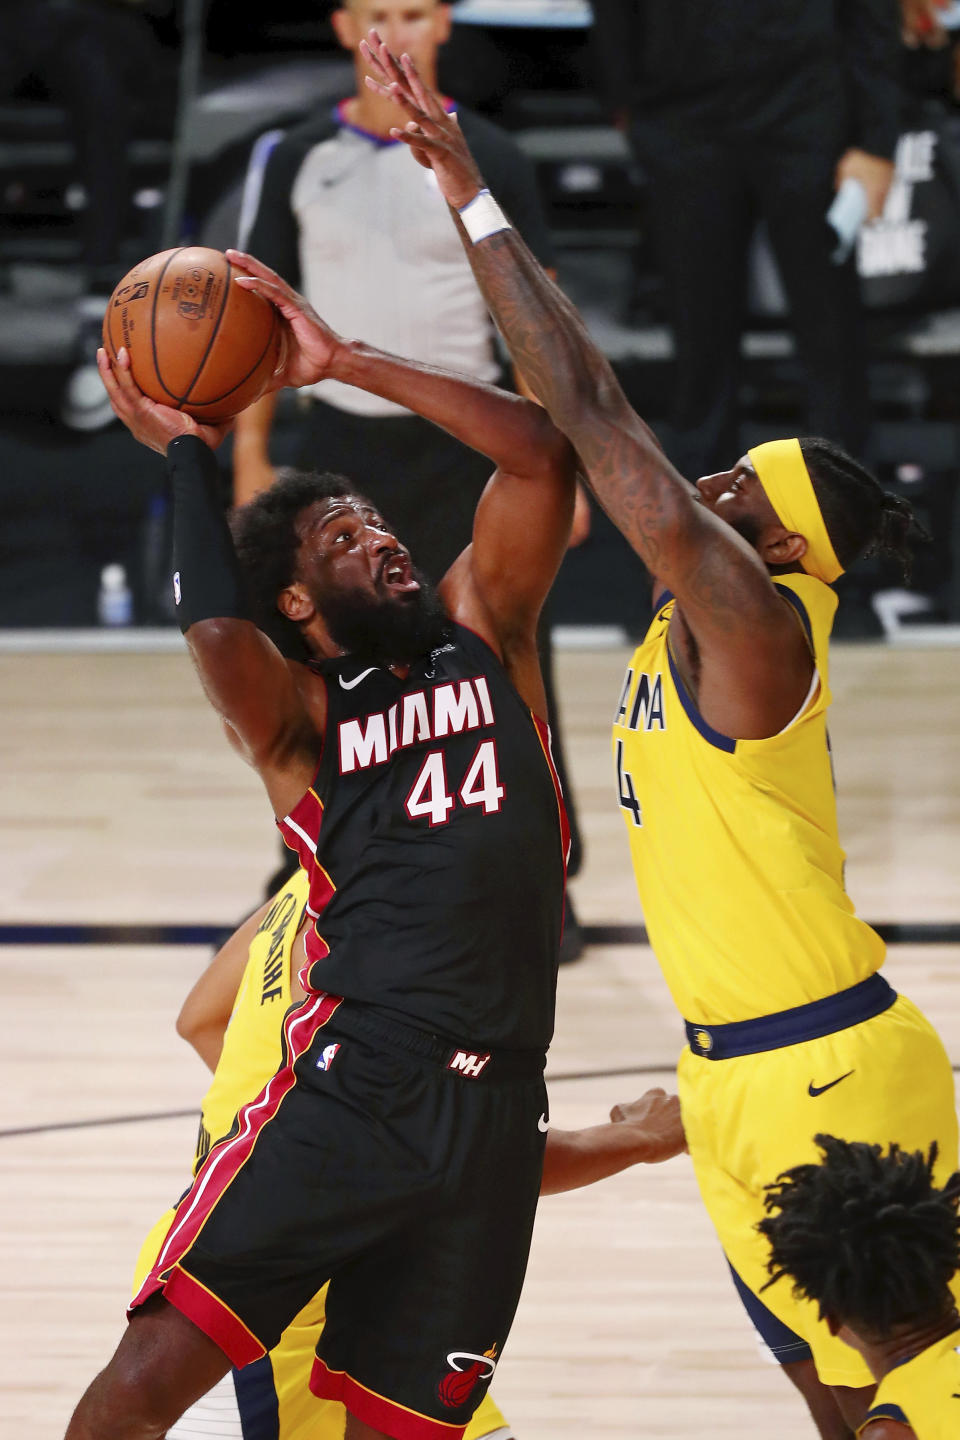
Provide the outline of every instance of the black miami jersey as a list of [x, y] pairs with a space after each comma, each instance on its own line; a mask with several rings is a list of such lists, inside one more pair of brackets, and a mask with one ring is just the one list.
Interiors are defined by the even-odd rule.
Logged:
[[311, 877], [308, 909], [317, 921], [307, 936], [306, 988], [372, 1004], [426, 1030], [488, 1047], [544, 1049], [552, 1035], [568, 834], [560, 789], [550, 755], [548, 728], [525, 706], [490, 647], [474, 633], [456, 625], [447, 642], [412, 666], [405, 678], [350, 657], [317, 665], [326, 682], [328, 714], [322, 756], [313, 784], [279, 827]]

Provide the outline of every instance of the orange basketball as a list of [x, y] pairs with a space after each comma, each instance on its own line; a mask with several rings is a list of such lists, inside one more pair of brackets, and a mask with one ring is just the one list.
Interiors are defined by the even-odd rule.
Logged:
[[133, 377], [141, 390], [152, 399], [187, 413], [199, 420], [216, 425], [238, 414], [262, 394], [281, 359], [283, 331], [280, 313], [262, 297], [232, 283], [238, 273], [224, 254], [211, 248], [189, 247], [164, 251], [141, 262], [124, 277], [111, 296], [103, 322], [103, 343], [112, 362], [123, 345], [129, 352]]

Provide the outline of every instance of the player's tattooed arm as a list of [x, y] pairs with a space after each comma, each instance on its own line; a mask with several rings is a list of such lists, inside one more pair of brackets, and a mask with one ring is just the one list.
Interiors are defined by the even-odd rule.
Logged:
[[[502, 230], [473, 245], [456, 219], [483, 295], [521, 373], [577, 452], [590, 489], [646, 565], [678, 598], [695, 629], [722, 635], [754, 636], [767, 620], [777, 634], [785, 628], [784, 610], [755, 551], [729, 527], [694, 502], [695, 492], [670, 464], [652, 432], [628, 402], [607, 359], [592, 340], [580, 315], [540, 266], [514, 229]], [[366, 82], [392, 98], [408, 121], [392, 133], [407, 143], [418, 162], [433, 169], [444, 196], [455, 212], [473, 200], [484, 184], [458, 124], [420, 79], [410, 58], [395, 59], [373, 33], [363, 51], [372, 67], [379, 66], [380, 80]]]

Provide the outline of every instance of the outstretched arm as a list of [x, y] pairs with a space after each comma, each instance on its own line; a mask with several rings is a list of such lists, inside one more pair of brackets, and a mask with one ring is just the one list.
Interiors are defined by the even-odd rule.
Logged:
[[330, 328], [307, 301], [271, 269], [248, 253], [230, 249], [226, 255], [240, 273], [236, 283], [257, 293], [277, 307], [288, 326], [285, 364], [271, 380], [271, 390], [314, 383], [320, 379], [334, 379], [390, 400], [429, 419], [473, 449], [488, 456], [496, 468], [525, 478], [538, 474], [546, 464], [571, 459], [570, 446], [540, 406], [527, 399], [468, 377], [383, 352], [359, 340], [341, 337]]
[[660, 1088], [652, 1088], [636, 1101], [624, 1106], [614, 1106], [609, 1123], [572, 1131], [552, 1129], [548, 1132], [540, 1194], [548, 1195], [582, 1187], [611, 1176], [637, 1163], [660, 1163], [682, 1152], [686, 1147], [677, 1095], [669, 1095]]
[[[457, 220], [475, 276], [517, 365], [557, 425], [571, 439], [593, 493], [655, 577], [677, 596], [685, 620], [703, 648], [711, 647], [757, 689], [783, 670], [783, 654], [797, 652], [794, 622], [776, 592], [757, 553], [733, 529], [696, 502], [693, 490], [666, 458], [651, 431], [628, 402], [607, 359], [595, 345], [575, 308], [549, 279], [514, 230], [507, 227], [473, 244]], [[379, 63], [383, 79], [380, 89], [394, 99], [408, 123], [392, 132], [407, 143], [420, 163], [431, 167], [452, 210], [460, 211], [485, 187], [458, 125], [420, 80], [408, 56], [397, 62], [378, 40], [363, 51], [371, 64]]]
[[[381, 352], [359, 341], [343, 339], [330, 330], [303, 297], [252, 256], [230, 250], [229, 260], [245, 274], [235, 282], [259, 293], [277, 306], [289, 326], [286, 362], [271, 385], [299, 386], [330, 377], [390, 399], [440, 426], [467, 445], [489, 457], [496, 468], [477, 508], [471, 548], [453, 565], [440, 590], [452, 616], [484, 634], [509, 662], [520, 648], [532, 655], [537, 616], [567, 547], [574, 507], [576, 460], [571, 445], [540, 405], [472, 379]], [[513, 676], [522, 692], [537, 688], [533, 665], [520, 664], [525, 674]], [[533, 692], [526, 698], [539, 710], [542, 696]]]

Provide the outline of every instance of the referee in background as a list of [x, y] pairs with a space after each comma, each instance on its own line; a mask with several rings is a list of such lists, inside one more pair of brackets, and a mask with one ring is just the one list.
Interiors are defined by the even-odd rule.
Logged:
[[[337, 39], [355, 60], [355, 91], [278, 139], [263, 161], [263, 145], [255, 148], [243, 209], [251, 218], [239, 244], [299, 289], [333, 330], [396, 354], [496, 383], [503, 376], [492, 323], [432, 173], [411, 163], [406, 146], [389, 138], [397, 117], [392, 103], [368, 89], [359, 43], [374, 24], [395, 53], [410, 53], [428, 82], [435, 85], [439, 50], [451, 31], [451, 6], [436, 0], [348, 0], [331, 15]], [[488, 461], [421, 418], [388, 401], [327, 379], [299, 396], [303, 411], [295, 462], [300, 467], [343, 473], [373, 500], [430, 578], [437, 582], [469, 542], [477, 502], [490, 473]], [[457, 105], [458, 118], [491, 186], [541, 263], [552, 266], [553, 254], [532, 167], [510, 136], [487, 120]], [[277, 397], [271, 393], [239, 417], [233, 442], [234, 502], [242, 505], [274, 480], [269, 448]], [[540, 639], [556, 761], [567, 800], [572, 836], [569, 875], [580, 867], [581, 843], [563, 756], [553, 688], [548, 621], [543, 620]], [[575, 960], [584, 947], [569, 903], [561, 959]], [[587, 537], [589, 504], [579, 492], [572, 544]], [[283, 880], [283, 870], [269, 881], [270, 894]]]

